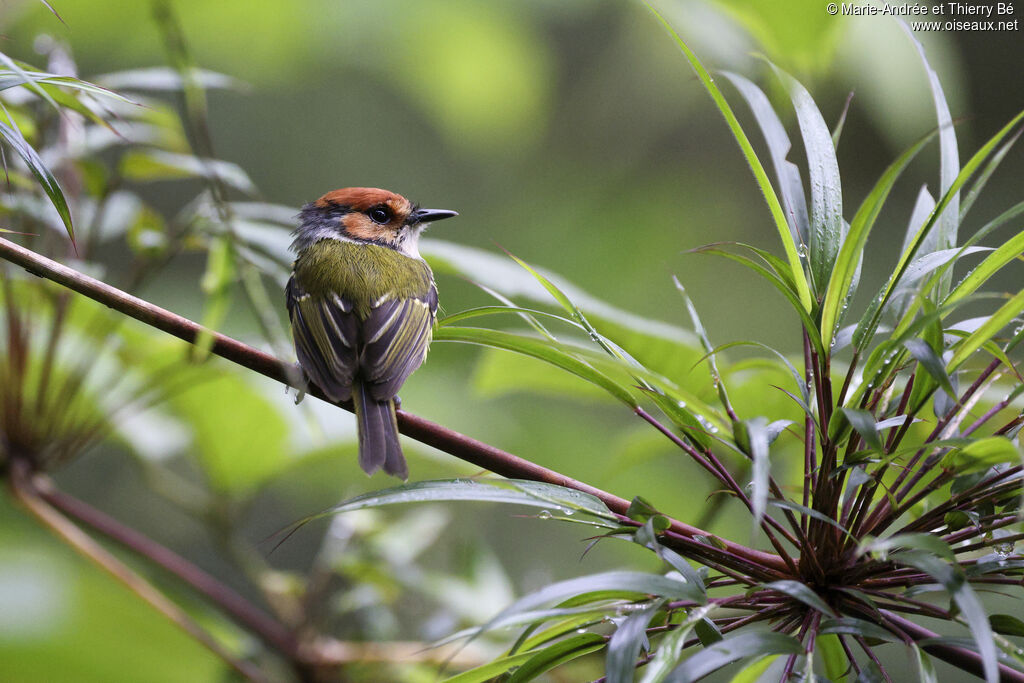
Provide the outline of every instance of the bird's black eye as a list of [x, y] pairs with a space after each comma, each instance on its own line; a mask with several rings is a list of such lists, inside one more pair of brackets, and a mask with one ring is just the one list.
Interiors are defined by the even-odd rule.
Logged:
[[390, 222], [392, 216], [390, 211], [384, 207], [374, 207], [367, 212], [367, 214], [372, 221], [379, 224], [386, 224]]

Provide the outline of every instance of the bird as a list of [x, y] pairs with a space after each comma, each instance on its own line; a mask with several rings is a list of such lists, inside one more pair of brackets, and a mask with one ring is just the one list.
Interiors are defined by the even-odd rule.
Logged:
[[380, 470], [407, 481], [409, 470], [399, 443], [395, 401], [401, 385], [425, 360], [433, 332], [439, 298], [432, 271], [418, 251], [419, 234], [432, 222], [457, 216], [456, 211], [422, 208], [397, 193], [378, 188], [350, 187], [329, 192], [302, 207], [290, 250], [297, 253], [285, 293], [297, 358], [304, 375], [334, 402], [352, 401], [356, 417], [360, 466], [369, 476]]

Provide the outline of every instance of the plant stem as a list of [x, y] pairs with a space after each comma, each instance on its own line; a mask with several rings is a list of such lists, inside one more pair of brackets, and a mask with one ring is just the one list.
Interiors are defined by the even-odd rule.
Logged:
[[[660, 431], [676, 445], [690, 455], [696, 461], [704, 466], [717, 478], [731, 488], [752, 513], [753, 506], [749, 498], [724, 466], [710, 451], [706, 451], [707, 458], [701, 456], [698, 452], [641, 407], [637, 407], [634, 412], [643, 419]], [[793, 573], [797, 572], [796, 567], [792, 560], [768, 527], [773, 526], [789, 540], [795, 547], [800, 547], [794, 537], [772, 517], [764, 515], [760, 524], [764, 533]]]
[[[962, 670], [966, 671], [984, 679], [984, 669], [980, 655], [970, 650], [960, 647], [932, 642], [921, 646], [928, 653]], [[940, 635], [925, 628], [888, 610], [880, 610], [882, 616], [895, 626], [909, 635], [915, 642], [924, 640], [933, 641], [942, 637]], [[1001, 683], [1024, 683], [1024, 673], [1003, 664], [998, 664]]]
[[166, 547], [76, 498], [55, 488], [51, 480], [37, 475], [35, 483], [36, 493], [47, 502], [67, 515], [89, 526], [140, 556], [145, 558], [174, 575], [210, 600], [243, 627], [259, 636], [262, 640], [288, 658], [295, 658], [298, 651], [298, 644], [287, 628], [231, 588]]
[[40, 522], [80, 554], [101, 568], [222, 660], [248, 679], [254, 681], [269, 681], [259, 668], [250, 662], [237, 658], [228, 651], [182, 609], [94, 540], [41, 497], [32, 479], [30, 464], [22, 458], [15, 457], [9, 461], [9, 482], [15, 498]]
[[[585, 492], [602, 500], [612, 511], [624, 515], [629, 507], [629, 501], [539, 465], [410, 413], [399, 410], [397, 416], [400, 431], [410, 437], [502, 476], [555, 484]], [[0, 257], [24, 268], [32, 274], [49, 279], [137, 320], [193, 344], [202, 329], [197, 323], [133, 296], [0, 237]], [[317, 387], [296, 385], [294, 366], [220, 333], [211, 332], [212, 343], [211, 352], [266, 377], [307, 392], [317, 398], [333, 404]], [[728, 551], [771, 572], [788, 572], [788, 567], [781, 557], [722, 539]], [[708, 532], [676, 520], [671, 520], [671, 530], [685, 537], [712, 536]], [[335, 405], [352, 412], [351, 401]]]

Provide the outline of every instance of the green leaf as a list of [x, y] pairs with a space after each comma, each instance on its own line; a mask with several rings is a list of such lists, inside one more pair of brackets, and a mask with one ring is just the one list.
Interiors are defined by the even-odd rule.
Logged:
[[995, 632], [1000, 634], [1020, 637], [1024, 635], [1024, 622], [1020, 618], [1005, 614], [994, 614], [989, 617], [991, 627]]
[[544, 316], [572, 326], [582, 330], [581, 325], [574, 321], [559, 315], [544, 311], [519, 307], [512, 305], [495, 306], [477, 307], [439, 318], [437, 322], [438, 327], [442, 327], [466, 320], [484, 316], [503, 314], [526, 314], [530, 316]]
[[752, 503], [753, 523], [755, 527], [760, 525], [764, 516], [768, 498], [770, 473], [769, 450], [769, 440], [767, 430], [767, 419], [763, 417], [758, 417], [740, 422], [733, 427], [737, 443], [750, 455], [752, 462]]
[[841, 681], [849, 668], [848, 660], [840, 642], [836, 635], [820, 631], [815, 640], [815, 650], [820, 656], [825, 668], [825, 677], [831, 681]]
[[[918, 51], [929, 81], [936, 111], [940, 145], [940, 192], [948, 196], [948, 211], [939, 215], [935, 241], [936, 249], [953, 248], [957, 241], [957, 232], [960, 218], [959, 195], [959, 187], [963, 184], [958, 177], [960, 169], [956, 136], [950, 111], [937, 74], [928, 62], [924, 49], [905, 22], [899, 21], [899, 25]], [[940, 285], [940, 296], [944, 297], [949, 288], [950, 281], [947, 275]]]
[[1021, 231], [990, 254], [962, 280], [955, 287], [945, 299], [944, 304], [956, 301], [975, 291], [999, 270], [1012, 261], [1020, 260], [1024, 250], [1024, 231]]
[[925, 533], [907, 533], [880, 539], [867, 539], [863, 541], [858, 549], [858, 554], [870, 553], [883, 561], [889, 557], [890, 553], [912, 549], [925, 552], [951, 562], [955, 562], [955, 556], [949, 545], [936, 536]]
[[[931, 291], [944, 272], [952, 267], [960, 256], [974, 250], [973, 245], [979, 242], [990, 233], [1012, 220], [1024, 212], [1024, 202], [1019, 202], [990, 221], [974, 233], [960, 249], [956, 257], [943, 265], [929, 277], [929, 281], [920, 289], [924, 292]], [[895, 335], [905, 329], [912, 321], [917, 309], [921, 304], [922, 297], [915, 297], [906, 308], [896, 329]], [[958, 293], [956, 299], [947, 298], [944, 303], [961, 300], [974, 292], [984, 282], [979, 279], [975, 279]], [[1002, 258], [1002, 254], [997, 258]]]
[[[94, 79], [108, 88], [124, 90], [178, 91], [187, 87], [181, 71], [167, 67], [150, 67], [119, 71], [98, 76]], [[188, 82], [207, 90], [217, 89], [234, 90], [243, 90], [246, 84], [230, 76], [217, 72], [203, 69], [191, 68], [188, 72]]]
[[723, 639], [723, 635], [715, 623], [710, 619], [705, 618], [695, 624], [695, 631], [701, 644], [707, 646], [719, 642]]
[[643, 669], [643, 676], [640, 683], [662, 683], [678, 663], [686, 640], [696, 624], [703, 622], [712, 611], [718, 608], [714, 605], [704, 605], [690, 611], [685, 620], [680, 623], [671, 631], [661, 639], [653, 658]]
[[693, 253], [701, 253], [716, 254], [735, 261], [754, 271], [763, 277], [790, 301], [794, 309], [799, 315], [815, 349], [820, 353], [824, 353], [818, 326], [811, 317], [809, 312], [803, 308], [802, 304], [797, 294], [780, 275], [750, 258], [743, 255], [735, 254], [719, 248], [715, 245], [709, 245], [689, 251]]
[[961, 366], [976, 351], [989, 341], [1000, 331], [1024, 311], [1024, 290], [1021, 290], [990, 316], [988, 320], [958, 345], [953, 357], [947, 366], [947, 372], [951, 373]]
[[834, 617], [838, 616], [834, 609], [826, 603], [815, 591], [805, 584], [794, 580], [780, 580], [763, 585], [765, 588], [786, 594], [802, 602], [806, 605], [826, 615]]
[[[652, 550], [667, 565], [679, 573], [686, 582], [696, 587], [700, 591], [701, 597], [697, 602], [703, 604], [706, 600], [706, 592], [703, 581], [687, 560], [672, 550], [661, 545], [658, 541], [654, 526], [655, 519], [665, 520], [664, 516], [656, 515], [647, 518], [643, 525], [636, 532], [634, 536], [636, 542]], [[640, 497], [636, 497], [630, 505], [631, 510]]]
[[984, 471], [995, 465], [1006, 463], [1021, 464], [1022, 456], [1017, 446], [1009, 439], [1003, 436], [991, 436], [973, 441], [964, 447], [950, 451], [942, 460], [942, 466], [955, 471], [959, 474]]
[[720, 376], [715, 355], [711, 353], [713, 349], [712, 345], [696, 309], [682, 284], [674, 275], [673, 281], [685, 304], [695, 331], [705, 352], [709, 355], [709, 363], [712, 381], [718, 392], [721, 403], [727, 410], [731, 410], [731, 405], [725, 385]]
[[860, 435], [869, 448], [880, 451], [882, 450], [883, 446], [878, 430], [875, 418], [873, 414], [865, 410], [842, 407], [842, 412], [851, 425]]
[[602, 636], [592, 633], [584, 633], [558, 642], [536, 653], [516, 669], [508, 679], [508, 683], [520, 683], [533, 680], [538, 676], [560, 665], [599, 650], [605, 646], [605, 640]]
[[954, 195], [963, 186], [999, 143], [1017, 124], [1024, 116], [1023, 110], [982, 146], [963, 167], [953, 184], [942, 197], [930, 214], [928, 219], [919, 229], [904, 251], [890, 278], [869, 305], [868, 309], [862, 317], [854, 334], [853, 343], [856, 349], [863, 349], [865, 344], [872, 338], [878, 325], [882, 309], [894, 292], [910, 262], [924, 239], [934, 226], [938, 218], [953, 201]]
[[919, 678], [920, 683], [940, 683], [930, 657], [919, 647], [911, 641], [910, 646], [915, 654]]
[[[45, 165], [35, 150], [24, 138], [12, 119], [8, 116], [11, 126], [0, 121], [0, 137], [19, 154], [39, 183], [41, 187], [60, 217], [70, 238], [74, 244], [74, 231], [69, 207], [57, 180]], [[5, 115], [7, 109], [3, 108]]]
[[666, 394], [656, 390], [644, 391], [653, 400], [660, 410], [668, 416], [676, 426], [682, 430], [687, 437], [703, 448], [710, 447], [711, 443], [708, 424], [704, 423], [692, 412], [686, 407], [686, 403]]
[[[548, 304], [551, 296], [535, 278], [504, 255], [499, 256], [488, 251], [432, 238], [421, 239], [420, 249], [436, 272], [456, 274], [468, 279], [507, 305], [512, 297], [522, 297], [535, 302]], [[637, 315], [629, 311], [614, 307], [561, 278], [540, 269], [534, 269], [556, 284], [581, 310], [585, 310], [589, 319], [598, 319], [603, 327], [615, 329], [617, 339], [636, 339], [636, 345], [659, 354], [663, 363], [658, 367], [671, 367], [674, 359], [680, 368], [688, 366], [689, 357], [697, 353], [696, 340], [690, 332], [682, 327]]]
[[[578, 602], [585, 603], [587, 594], [599, 594], [605, 591], [612, 591], [616, 594], [628, 594], [648, 595], [697, 602], [702, 598], [703, 589], [682, 580], [651, 573], [626, 571], [610, 571], [571, 579], [551, 584], [520, 599], [500, 613], [492, 622], [548, 604], [559, 603], [576, 597]], [[490, 628], [488, 623], [482, 630]]]
[[508, 350], [544, 361], [569, 372], [606, 390], [611, 395], [633, 409], [639, 405], [627, 388], [592, 366], [551, 343], [514, 333], [483, 328], [474, 328], [457, 326], [439, 327], [434, 334], [434, 341], [452, 341], [475, 344]]
[[258, 194], [258, 190], [244, 170], [236, 164], [222, 160], [201, 158], [191, 155], [174, 153], [152, 149], [144, 151], [134, 150], [125, 153], [121, 159], [120, 172], [128, 179], [139, 181], [150, 181], [197, 177], [219, 181], [230, 187], [251, 195]]
[[892, 188], [904, 169], [931, 138], [933, 133], [920, 140], [908, 149], [888, 167], [859, 207], [850, 225], [850, 230], [840, 249], [822, 304], [822, 319], [820, 331], [823, 345], [829, 347], [832, 343], [836, 329], [841, 324], [843, 316], [843, 306], [850, 291], [857, 265], [862, 260], [866, 241]]
[[731, 81], [747, 102], [761, 130], [767, 144], [779, 186], [781, 198], [794, 241], [799, 244], [806, 244], [808, 240], [809, 224], [806, 199], [799, 169], [796, 165], [786, 159], [791, 147], [791, 143], [783, 125], [767, 97], [757, 85], [740, 75], [726, 71], [721, 74]]
[[945, 588], [959, 608], [962, 616], [966, 621], [981, 657], [987, 683], [998, 683], [1000, 677], [997, 662], [997, 654], [992, 631], [985, 610], [975, 592], [966, 581], [962, 571], [956, 564], [947, 561], [926, 550], [912, 550], [896, 554], [891, 558], [899, 563], [911, 566], [929, 575]]
[[775, 499], [769, 499], [767, 505], [798, 512], [803, 515], [813, 518], [828, 524], [836, 528], [845, 534], [850, 540], [854, 540], [849, 531], [835, 519], [821, 512], [787, 500]]
[[444, 679], [444, 683], [487, 683], [514, 668], [520, 666], [535, 656], [536, 652], [528, 651], [509, 656], [503, 657], [466, 671], [452, 677]]
[[661, 14], [651, 8], [651, 10], [669, 33], [683, 53], [726, 121], [733, 135], [740, 147], [768, 205], [785, 251], [790, 271], [790, 276], [795, 285], [795, 295], [798, 301], [798, 307], [808, 314], [812, 309], [813, 299], [805, 277], [795, 241], [790, 233], [789, 225], [784, 211], [765, 171], [750, 142], [720, 90], [702, 63]]
[[833, 634], [850, 635], [867, 638], [873, 638], [888, 642], [900, 642], [900, 639], [891, 632], [878, 624], [853, 617], [835, 617], [821, 620], [820, 629], [821, 634]]
[[664, 600], [656, 600], [649, 607], [631, 614], [624, 619], [612, 635], [608, 642], [606, 657], [605, 672], [608, 683], [628, 683], [634, 680], [634, 674], [639, 653], [646, 643], [646, 630], [651, 620], [664, 604]]
[[911, 354], [925, 370], [949, 396], [955, 397], [957, 393], [953, 387], [950, 378], [940, 357], [928, 342], [919, 338], [905, 340], [904, 345]]
[[811, 195], [810, 202], [810, 227], [808, 256], [812, 285], [816, 293], [824, 296], [843, 237], [843, 223], [842, 190], [837, 158], [830, 131], [808, 91], [795, 79], [777, 66], [771, 65], [790, 96], [796, 113], [807, 157]]
[[614, 516], [600, 500], [586, 493], [550, 484], [521, 480], [495, 480], [454, 479], [416, 482], [357, 496], [341, 503], [318, 515], [338, 514], [354, 510], [400, 504], [445, 501], [466, 501], [491, 502], [522, 505], [549, 510], [553, 508], [585, 513], [602, 519], [615, 520]]
[[236, 269], [235, 251], [229, 237], [225, 236], [217, 236], [212, 239], [207, 251], [207, 260], [206, 269], [200, 281], [201, 289], [206, 295], [201, 328], [190, 351], [192, 360], [198, 362], [205, 360], [209, 355], [214, 341], [214, 331], [220, 329], [229, 309]]
[[674, 683], [691, 683], [733, 662], [747, 658], [776, 654], [796, 655], [805, 653], [803, 647], [794, 637], [779, 633], [767, 632], [746, 632], [727, 638], [696, 653], [675, 670], [670, 679]]
[[730, 679], [730, 683], [758, 683], [772, 664], [778, 659], [779, 655], [770, 655], [756, 660], [738, 672]]
[[961, 223], [985, 186], [988, 180], [1024, 131], [1024, 130], [1019, 130], [996, 152], [979, 175], [968, 194], [961, 205], [960, 214], [960, 219]]

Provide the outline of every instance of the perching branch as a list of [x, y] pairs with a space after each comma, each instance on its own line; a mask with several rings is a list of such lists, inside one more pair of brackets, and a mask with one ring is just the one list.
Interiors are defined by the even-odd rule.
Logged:
[[[410, 413], [398, 410], [399, 430], [409, 437], [502, 476], [548, 483], [578, 490], [597, 497], [614, 512], [624, 516], [629, 507], [629, 501], [549, 469]], [[0, 257], [22, 267], [30, 273], [55, 282], [126, 315], [193, 344], [204, 329], [198, 324], [4, 239], [0, 237]], [[235, 363], [351, 412], [351, 402], [331, 402], [318, 388], [304, 385], [295, 367], [239, 341], [216, 332], [207, 332], [212, 341], [211, 352]], [[770, 570], [787, 573], [786, 563], [779, 556], [747, 547], [722, 538], [725, 551]], [[671, 519], [671, 531], [688, 538], [712, 536], [708, 531]]]

